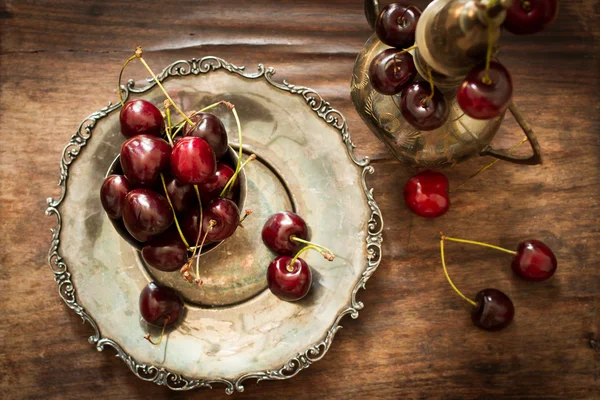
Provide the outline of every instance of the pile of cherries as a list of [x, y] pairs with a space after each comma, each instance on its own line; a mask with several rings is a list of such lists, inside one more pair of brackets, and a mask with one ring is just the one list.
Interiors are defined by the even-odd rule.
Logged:
[[272, 293], [281, 299], [287, 301], [296, 301], [306, 297], [312, 285], [312, 271], [306, 261], [299, 257], [304, 252], [310, 249], [318, 251], [329, 261], [334, 261], [334, 255], [329, 249], [308, 241], [308, 228], [306, 222], [298, 215], [292, 212], [281, 212], [273, 215], [266, 221], [262, 231], [262, 239], [265, 245], [274, 253], [278, 255], [270, 264], [267, 270], [267, 278], [268, 286]]
[[[449, 115], [450, 109], [441, 91], [434, 86], [430, 68], [428, 65], [428, 81], [414, 81], [417, 74], [413, 58], [409, 51], [418, 48], [414, 45], [416, 28], [422, 12], [416, 6], [405, 3], [393, 3], [382, 9], [376, 21], [375, 30], [380, 40], [385, 44], [392, 47], [383, 51], [373, 58], [368, 70], [369, 79], [374, 90], [385, 95], [394, 96], [400, 93], [400, 105], [397, 104], [404, 119], [415, 128], [424, 131], [434, 130], [444, 125]], [[497, 117], [507, 109], [511, 101], [513, 88], [511, 77], [507, 69], [501, 63], [491, 60], [493, 42], [490, 41], [486, 61], [472, 69], [458, 89], [456, 96], [458, 104], [464, 113], [472, 118], [485, 120]], [[503, 27], [514, 34], [532, 34], [540, 31], [551, 23], [556, 17], [558, 10], [558, 0], [514, 0], [509, 9]], [[489, 30], [494, 29], [490, 23]]]

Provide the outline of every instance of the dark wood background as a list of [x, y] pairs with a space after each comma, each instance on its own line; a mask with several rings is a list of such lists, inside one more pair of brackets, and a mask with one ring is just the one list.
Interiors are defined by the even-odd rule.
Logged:
[[[452, 193], [452, 208], [446, 216], [432, 221], [410, 215], [402, 202], [402, 186], [411, 173], [394, 160], [359, 119], [350, 102], [349, 85], [354, 59], [370, 32], [359, 0], [147, 1], [0, 0], [0, 398], [147, 398], [186, 397], [225, 398], [223, 387], [180, 395], [135, 378], [111, 350], [99, 354], [86, 341], [92, 330], [60, 301], [46, 258], [54, 218], [44, 216], [45, 198], [56, 195], [60, 153], [83, 117], [115, 100], [117, 71], [137, 44], [144, 45], [146, 57], [157, 70], [177, 59], [215, 55], [251, 68], [260, 62], [277, 68], [277, 77], [316, 89], [347, 117], [358, 151], [372, 157], [377, 172], [371, 182], [385, 219], [384, 261], [359, 297], [366, 305], [358, 320], [346, 319], [328, 355], [290, 381], [249, 383], [240, 398], [398, 398], [421, 399], [564, 398], [600, 398], [600, 308], [600, 110], [599, 81], [600, 3], [596, 0], [562, 0], [560, 17], [552, 27], [540, 34], [526, 37], [504, 36], [501, 58], [513, 74], [516, 99], [539, 136], [545, 156], [545, 165], [525, 168], [502, 162]], [[538, 238], [548, 243], [558, 255], [559, 273], [549, 282], [534, 285], [514, 278], [510, 270], [510, 256], [484, 249], [448, 244], [448, 264], [455, 281], [468, 295], [490, 285], [509, 293], [516, 306], [516, 319], [509, 329], [492, 335], [471, 326], [468, 304], [455, 295], [445, 281], [440, 265], [437, 232], [442, 229], [455, 236], [474, 238], [512, 248], [523, 238]], [[476, 158], [447, 172], [454, 187], [491, 159]], [[522, 137], [513, 121], [507, 121], [497, 139], [498, 146], [511, 146]], [[139, 78], [146, 74], [134, 67], [126, 75]], [[423, 7], [428, 1], [414, 1]]]

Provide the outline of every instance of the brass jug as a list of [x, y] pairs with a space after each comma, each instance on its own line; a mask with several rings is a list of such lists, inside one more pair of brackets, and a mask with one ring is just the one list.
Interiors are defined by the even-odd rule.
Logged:
[[[489, 155], [504, 160], [522, 164], [534, 165], [542, 163], [540, 148], [534, 133], [515, 103], [511, 103], [508, 108], [528, 138], [533, 154], [527, 157], [514, 156], [507, 151], [495, 149], [490, 145], [504, 118], [504, 113], [496, 118], [488, 120], [477, 120], [466, 115], [457, 104], [455, 93], [469, 71], [484, 60], [488, 46], [488, 22], [494, 25], [494, 41], [499, 40], [500, 27], [506, 15], [505, 9], [511, 5], [511, 0], [433, 0], [423, 12], [417, 25], [416, 38], [417, 48], [411, 51], [418, 74], [415, 80], [426, 80], [428, 65], [432, 73], [433, 82], [444, 95], [450, 110], [447, 122], [440, 128], [429, 131], [419, 131], [404, 120], [396, 104], [400, 104], [400, 95], [386, 96], [374, 90], [369, 81], [368, 68], [373, 58], [382, 51], [389, 47], [381, 42], [375, 33], [367, 40], [355, 63], [351, 85], [351, 98], [358, 113], [373, 132], [401, 162], [416, 167], [438, 168], [452, 166], [475, 155]], [[365, 13], [370, 26], [374, 27], [379, 8], [376, 0], [365, 0]]]

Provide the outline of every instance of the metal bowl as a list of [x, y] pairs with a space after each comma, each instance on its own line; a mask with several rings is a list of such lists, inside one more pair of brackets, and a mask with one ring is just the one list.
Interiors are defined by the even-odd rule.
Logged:
[[[236, 105], [244, 132], [244, 152], [257, 154], [258, 160], [247, 165], [247, 207], [255, 211], [229, 240], [202, 257], [202, 288], [187, 286], [186, 314], [182, 323], [169, 332], [161, 346], [152, 346], [142, 338], [150, 328], [141, 319], [138, 309], [139, 293], [150, 280], [160, 278], [141, 263], [136, 251], [116, 233], [102, 209], [98, 195], [104, 174], [118, 152], [122, 141], [118, 127], [118, 105], [111, 104], [86, 118], [65, 148], [61, 159], [60, 196], [56, 199], [49, 198], [47, 213], [57, 218], [48, 259], [61, 295], [69, 307], [95, 330], [89, 340], [99, 351], [111, 346], [133, 373], [142, 379], [179, 391], [222, 384], [228, 394], [243, 390], [245, 380], [278, 380], [290, 378], [326, 354], [345, 314], [356, 318], [363, 305], [355, 296], [377, 268], [381, 259], [383, 219], [365, 178], [374, 171], [367, 158], [356, 158], [345, 118], [311, 88], [273, 81], [274, 70], [259, 65], [257, 73], [250, 73], [215, 56], [172, 63], [157, 77], [183, 109], [193, 109], [223, 99]], [[284, 210], [297, 211], [310, 225], [313, 240], [332, 249], [338, 257], [330, 264], [318, 254], [307, 253], [305, 258], [313, 270], [313, 286], [308, 296], [299, 302], [283, 302], [266, 290], [266, 269], [273, 256], [262, 243], [260, 233], [265, 221], [272, 213]], [[126, 98], [139, 95], [158, 104], [163, 96], [150, 79], [141, 88], [131, 81], [122, 89]], [[237, 133], [235, 123], [226, 109], [216, 109], [215, 114], [221, 118], [234, 142]]]

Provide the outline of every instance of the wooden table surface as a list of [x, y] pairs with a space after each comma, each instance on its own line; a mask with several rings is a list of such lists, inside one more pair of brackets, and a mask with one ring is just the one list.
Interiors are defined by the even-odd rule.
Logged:
[[[110, 349], [98, 354], [86, 340], [92, 331], [60, 299], [46, 259], [54, 218], [45, 217], [46, 197], [56, 196], [60, 153], [83, 117], [117, 99], [116, 79], [120, 66], [138, 44], [144, 45], [146, 58], [158, 69], [177, 59], [217, 55], [238, 65], [254, 66], [260, 62], [277, 68], [277, 77], [314, 88], [346, 116], [358, 152], [372, 157], [377, 172], [371, 181], [385, 220], [383, 262], [359, 297], [367, 305], [357, 320], [346, 319], [327, 356], [293, 379], [279, 382], [246, 383], [246, 392], [237, 398], [407, 398], [482, 399], [505, 398], [600, 398], [600, 110], [599, 81], [600, 3], [596, 0], [562, 0], [560, 18], [542, 34], [523, 37], [504, 35], [501, 58], [513, 75], [515, 98], [540, 138], [545, 160], [542, 166], [522, 167], [502, 162], [452, 193], [452, 210], [441, 219], [427, 220], [411, 215], [403, 204], [402, 187], [412, 172], [394, 160], [363, 124], [350, 103], [349, 83], [356, 54], [369, 35], [360, 0], [148, 1], [0, 0], [0, 311], [0, 398], [177, 398], [181, 397], [226, 398], [223, 388], [178, 394], [136, 378]], [[524, 238], [537, 238], [551, 245], [560, 261], [556, 277], [545, 283], [529, 283], [516, 279], [509, 270], [510, 255], [456, 244], [448, 245], [447, 258], [453, 279], [468, 295], [490, 286], [503, 290], [515, 301], [516, 321], [505, 331], [490, 334], [472, 327], [468, 304], [453, 293], [442, 273], [437, 235], [441, 229], [454, 236], [473, 238], [513, 248]], [[476, 158], [446, 172], [454, 187], [491, 159]], [[506, 122], [496, 141], [499, 146], [511, 146], [522, 138], [513, 120]], [[142, 70], [133, 67], [128, 76], [144, 77]], [[414, 1], [424, 7], [428, 1]]]

